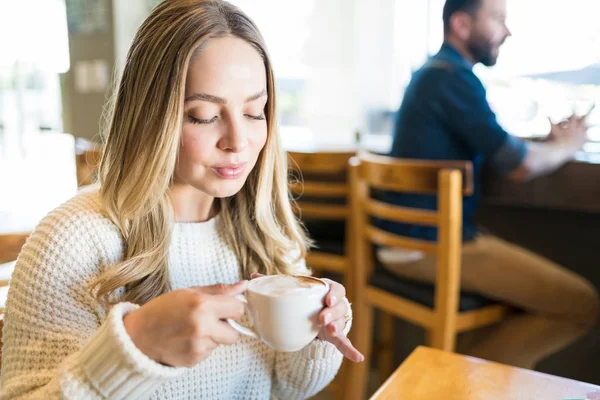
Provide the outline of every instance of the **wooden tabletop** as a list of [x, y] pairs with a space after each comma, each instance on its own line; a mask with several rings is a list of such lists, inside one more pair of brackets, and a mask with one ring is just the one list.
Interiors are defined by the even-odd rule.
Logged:
[[395, 400], [399, 399], [422, 400], [493, 400], [497, 399], [524, 400], [585, 400], [600, 400], [600, 386], [589, 384], [531, 371], [424, 347], [418, 347], [370, 399], [373, 400]]

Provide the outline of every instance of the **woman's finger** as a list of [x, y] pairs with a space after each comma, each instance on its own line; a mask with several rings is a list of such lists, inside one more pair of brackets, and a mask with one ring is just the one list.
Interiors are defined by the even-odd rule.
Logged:
[[329, 324], [326, 328], [331, 336], [334, 337], [342, 335], [343, 337], [343, 331], [346, 325], [346, 321], [342, 319], [338, 319]]
[[346, 291], [343, 285], [331, 280], [327, 279], [322, 279], [330, 284], [330, 290], [325, 299], [325, 304], [330, 307], [334, 306], [345, 297]]
[[230, 345], [235, 343], [239, 340], [240, 334], [225, 321], [218, 320], [212, 328], [210, 337], [215, 343], [219, 344]]
[[341, 301], [332, 307], [327, 307], [321, 311], [320, 316], [320, 320], [323, 325], [327, 325], [334, 321], [342, 319], [348, 313], [348, 309], [347, 305], [345, 301]]
[[345, 357], [354, 362], [360, 362], [364, 361], [364, 357], [352, 344], [348, 338], [344, 336], [340, 336], [335, 338], [330, 342], [336, 346], [336, 347]]

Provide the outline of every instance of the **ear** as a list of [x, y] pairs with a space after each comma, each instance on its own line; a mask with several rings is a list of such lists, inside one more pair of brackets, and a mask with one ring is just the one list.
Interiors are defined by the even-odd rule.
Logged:
[[471, 35], [472, 30], [474, 22], [472, 18], [468, 13], [459, 11], [453, 14], [450, 20], [450, 25], [452, 33], [460, 39], [465, 41], [468, 40]]

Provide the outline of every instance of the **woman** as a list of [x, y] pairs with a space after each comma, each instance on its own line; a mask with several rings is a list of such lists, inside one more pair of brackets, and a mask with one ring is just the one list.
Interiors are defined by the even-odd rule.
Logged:
[[218, 0], [167, 0], [158, 6], [140, 28], [134, 39], [113, 105], [100, 172], [101, 191], [79, 195], [47, 216], [33, 233], [16, 264], [6, 309], [1, 387], [1, 397], [15, 399], [44, 398], [267, 399], [272, 395], [281, 399], [308, 398], [322, 389], [334, 378], [344, 355], [355, 362], [364, 359], [346, 338], [350, 311], [343, 286], [333, 282], [320, 318], [324, 325], [315, 341], [298, 353], [277, 353], [255, 339], [240, 337], [223, 319], [242, 317], [244, 307], [234, 296], [244, 291], [251, 274], [308, 273], [303, 261], [307, 242], [292, 212], [287, 193], [287, 169], [276, 131], [274, 77], [264, 43], [255, 25], [237, 8]]

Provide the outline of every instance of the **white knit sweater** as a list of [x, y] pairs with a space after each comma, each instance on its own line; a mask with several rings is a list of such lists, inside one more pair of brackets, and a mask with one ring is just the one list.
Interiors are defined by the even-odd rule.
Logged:
[[[17, 261], [6, 306], [0, 386], [0, 399], [141, 399], [268, 399], [272, 396], [283, 400], [308, 398], [321, 390], [335, 377], [343, 357], [333, 345], [317, 339], [301, 351], [294, 353], [277, 353], [258, 340], [243, 336], [235, 345], [217, 347], [208, 358], [192, 368], [173, 368], [154, 362], [137, 349], [123, 327], [123, 316], [138, 306], [121, 302], [108, 311], [92, 298], [86, 289], [88, 283], [121, 257], [123, 250], [122, 238], [117, 227], [104, 216], [96, 192], [79, 195], [48, 215], [39, 225], [28, 241]], [[222, 235], [218, 217], [204, 223], [176, 223], [170, 249], [170, 278], [173, 289], [236, 282], [241, 279], [238, 261]], [[306, 267], [302, 264], [295, 273], [306, 273]]]

